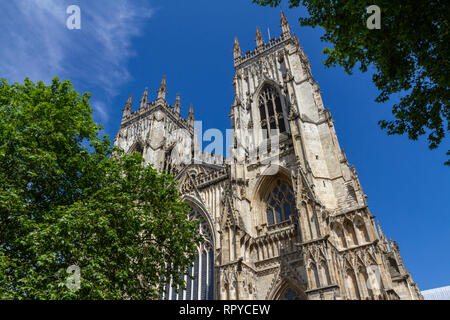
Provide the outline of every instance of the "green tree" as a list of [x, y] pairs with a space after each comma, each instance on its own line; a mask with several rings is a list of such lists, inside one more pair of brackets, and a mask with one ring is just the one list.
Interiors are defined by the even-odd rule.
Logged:
[[[35, 84], [26, 78], [23, 84], [8, 84], [6, 80], [0, 80], [0, 299], [153, 299], [158, 297], [158, 285], [172, 280], [175, 285], [185, 286], [180, 277], [193, 262], [199, 237], [196, 222], [190, 222], [185, 214], [190, 208], [180, 199], [173, 176], [158, 173], [150, 166], [144, 166], [142, 156], [136, 153], [124, 155], [112, 146], [108, 137], [98, 138], [102, 128], [93, 122], [88, 93], [81, 95], [74, 90], [70, 81], [61, 82], [56, 77], [48, 87], [42, 81]], [[80, 290], [71, 290], [66, 286], [68, 278], [67, 268], [73, 265], [80, 267]]]
[[[320, 26], [326, 31], [320, 39], [333, 44], [333, 48], [324, 48], [327, 57], [324, 63], [327, 67], [341, 65], [349, 75], [357, 64], [362, 72], [366, 72], [370, 66], [374, 66], [373, 82], [380, 91], [376, 101], [385, 102], [394, 94], [398, 93], [402, 96], [399, 103], [393, 105], [393, 120], [381, 120], [378, 124], [390, 134], [407, 134], [409, 139], [416, 140], [422, 135], [427, 134], [428, 147], [435, 150], [450, 131], [449, 87], [450, 81], [449, 53], [450, 49], [449, 27], [450, 3], [444, 0], [425, 1], [421, 0], [404, 1], [398, 0], [363, 0], [359, 1], [347, 0], [289, 0], [290, 7], [297, 7], [301, 4], [307, 9], [309, 17], [299, 17], [300, 25], [313, 27]], [[371, 15], [366, 12], [366, 8], [376, 4], [381, 10], [381, 29], [368, 29], [366, 22]], [[278, 6], [282, 0], [253, 0], [253, 2], [265, 6]], [[450, 159], [444, 163], [450, 166]], [[446, 154], [450, 155], [450, 149]]]

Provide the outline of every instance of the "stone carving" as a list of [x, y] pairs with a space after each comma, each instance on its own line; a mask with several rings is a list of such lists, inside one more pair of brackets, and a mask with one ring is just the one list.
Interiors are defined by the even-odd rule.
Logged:
[[[137, 112], [132, 110], [132, 98], [128, 98], [123, 111], [122, 121], [114, 143], [127, 152], [138, 152], [159, 171], [174, 173], [181, 196], [200, 211], [209, 229], [200, 229], [209, 238], [200, 248], [207, 249], [208, 258], [201, 258], [202, 265], [195, 270], [212, 272], [201, 276], [208, 288], [214, 288], [213, 299], [281, 299], [293, 297], [303, 299], [422, 299], [420, 292], [403, 262], [397, 243], [387, 239], [380, 227], [376, 228], [366, 202], [356, 169], [348, 164], [347, 159], [339, 145], [330, 111], [324, 108], [320, 90], [311, 73], [309, 62], [296, 36], [292, 35], [286, 17], [281, 14], [282, 35], [265, 43], [259, 31], [256, 39], [258, 48], [242, 55], [241, 48], [236, 38], [233, 53], [236, 74], [233, 79], [234, 99], [230, 115], [233, 126], [233, 146], [228, 159], [201, 151], [193, 128], [194, 112], [191, 105], [187, 119], [181, 117], [182, 101], [178, 94], [173, 107], [166, 102], [167, 86], [164, 76], [154, 102], [146, 89]], [[278, 139], [279, 143], [275, 152], [260, 152], [254, 158], [249, 155], [251, 150], [263, 150], [262, 143]], [[376, 290], [366, 284], [374, 266], [382, 279]], [[275, 136], [263, 136], [258, 130], [268, 124], [279, 129]], [[269, 175], [266, 170], [269, 165], [276, 168]], [[255, 146], [250, 149], [249, 141], [255, 141]], [[196, 284], [201, 290], [205, 283]]]

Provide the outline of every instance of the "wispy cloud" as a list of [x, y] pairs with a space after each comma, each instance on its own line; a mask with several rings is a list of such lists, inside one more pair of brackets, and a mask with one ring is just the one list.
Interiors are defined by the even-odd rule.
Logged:
[[108, 122], [109, 118], [109, 113], [107, 112], [107, 108], [104, 102], [100, 101], [94, 99], [94, 100], [89, 101], [91, 102], [91, 106], [96, 112], [100, 118], [104, 122]]
[[[49, 82], [52, 77], [69, 78], [75, 82], [81, 83], [87, 88], [94, 86], [102, 88], [105, 96], [113, 96], [118, 87], [130, 79], [130, 75], [127, 70], [127, 60], [135, 54], [132, 45], [132, 40], [142, 34], [146, 22], [153, 15], [153, 10], [148, 6], [148, 2], [140, 0], [77, 0], [16, 0], [12, 1], [2, 1], [0, 13], [0, 72], [0, 77], [6, 78], [10, 81], [22, 81], [26, 77], [30, 77], [33, 81], [42, 80]], [[81, 9], [81, 30], [70, 30], [66, 28], [66, 20], [68, 16], [65, 9], [72, 4], [78, 5]], [[103, 120], [107, 121], [107, 114], [102, 110], [96, 109]], [[98, 108], [104, 108], [105, 104], [98, 101]]]

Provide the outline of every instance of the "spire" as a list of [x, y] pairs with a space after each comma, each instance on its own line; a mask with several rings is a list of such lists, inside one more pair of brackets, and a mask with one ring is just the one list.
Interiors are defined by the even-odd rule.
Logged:
[[145, 88], [145, 90], [143, 94], [143, 96], [140, 102], [140, 109], [142, 109], [146, 108], [146, 107], [148, 103], [148, 88]]
[[180, 114], [181, 104], [180, 94], [178, 92], [176, 98], [176, 99], [174, 107], [174, 112], [179, 115]]
[[255, 41], [256, 39], [257, 47], [258, 48], [264, 45], [264, 41], [262, 37], [261, 31], [260, 31], [259, 27], [257, 27], [257, 31]]
[[126, 104], [125, 105], [125, 109], [130, 109], [131, 111], [132, 105], [132, 94], [130, 94], [128, 99], [127, 100]]
[[166, 76], [163, 76], [158, 93], [157, 101], [160, 101], [165, 102], [165, 97], [167, 93], [166, 86]]
[[387, 239], [382, 230], [378, 218], [377, 220], [377, 224], [380, 237], [381, 243], [385, 251], [388, 251], [388, 243]]
[[131, 115], [132, 105], [132, 96], [131, 93], [128, 99], [123, 110], [122, 122], [126, 119]]
[[377, 218], [377, 224], [380, 237], [380, 238], [382, 241], [386, 240], [386, 238], [381, 228], [379, 220]]
[[290, 36], [290, 25], [289, 27], [288, 21], [282, 10], [281, 11], [281, 24], [282, 32], [284, 36]]
[[238, 43], [238, 39], [236, 36], [235, 38], [233, 52], [234, 57], [235, 59], [241, 57], [242, 54], [239, 42]]
[[189, 126], [193, 128], [194, 126], [194, 115], [193, 106], [191, 103], [188, 115], [188, 122]]

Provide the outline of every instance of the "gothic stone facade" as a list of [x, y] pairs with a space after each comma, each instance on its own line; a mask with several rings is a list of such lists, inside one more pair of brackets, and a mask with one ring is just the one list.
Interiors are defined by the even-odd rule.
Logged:
[[[227, 160], [213, 154], [195, 151], [197, 140], [194, 130], [194, 114], [192, 104], [187, 119], [180, 117], [181, 102], [179, 94], [173, 107], [166, 102], [166, 81], [164, 77], [156, 100], [150, 103], [146, 88], [138, 111], [132, 111], [131, 95], [124, 109], [121, 125], [114, 143], [127, 152], [138, 152], [159, 171], [169, 171], [175, 175], [181, 195], [191, 205], [190, 219], [203, 218], [204, 222], [200, 229], [205, 238], [194, 265], [189, 271], [195, 278], [187, 281], [187, 289], [178, 293], [168, 285], [163, 298], [168, 299], [423, 299], [417, 286], [403, 263], [397, 244], [386, 238], [369, 209], [355, 168], [349, 165], [345, 154], [339, 145], [330, 111], [324, 108], [318, 84], [313, 80], [309, 62], [296, 36], [291, 31], [285, 16], [281, 13], [281, 36], [265, 43], [257, 28], [256, 49], [243, 55], [236, 37], [233, 51], [235, 74], [233, 81], [236, 96], [229, 115], [233, 132], [232, 152]], [[256, 146], [276, 138], [280, 145], [274, 152], [259, 153], [255, 160], [247, 156]], [[184, 156], [194, 155], [202, 161], [190, 162], [174, 161], [174, 154]], [[275, 130], [276, 135], [268, 134], [260, 129]], [[239, 157], [237, 149], [243, 150], [245, 155]], [[248, 145], [249, 138], [255, 143]]]

